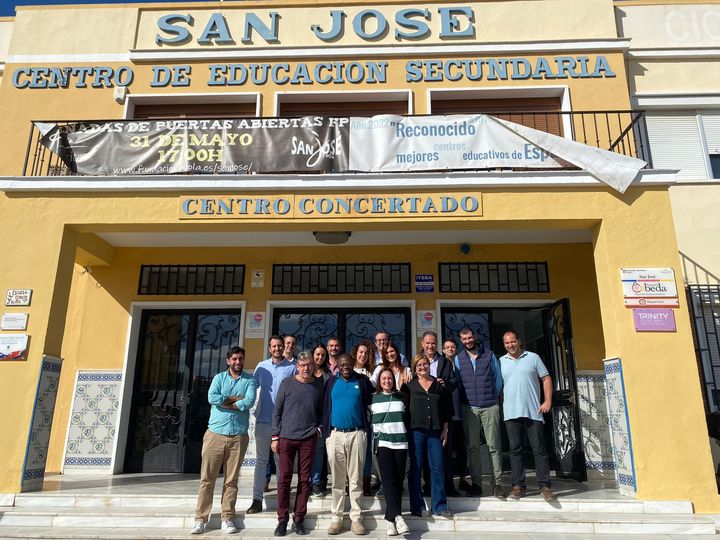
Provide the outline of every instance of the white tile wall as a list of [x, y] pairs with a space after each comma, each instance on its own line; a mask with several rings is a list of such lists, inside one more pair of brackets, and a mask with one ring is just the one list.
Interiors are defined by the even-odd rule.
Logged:
[[634, 465], [632, 442], [627, 412], [627, 403], [622, 368], [621, 358], [615, 358], [604, 361], [606, 380], [606, 394], [608, 415], [612, 444], [616, 466], [616, 476], [620, 492], [629, 496], [635, 496], [637, 489]]
[[62, 364], [62, 358], [43, 356], [35, 399], [32, 420], [26, 448], [26, 452], [21, 481], [21, 492], [35, 491], [42, 489], [54, 410]]
[[605, 381], [605, 375], [603, 371], [579, 371], [577, 375], [578, 401], [582, 431], [583, 448], [588, 472], [594, 471], [601, 476], [609, 475], [613, 479], [615, 475], [615, 463], [613, 455], [611, 434], [609, 425]]
[[70, 415], [63, 468], [64, 473], [80, 472], [85, 473], [97, 472], [108, 473], [112, 472], [112, 453], [117, 432], [118, 414], [122, 377], [122, 371], [78, 371], [76, 377], [75, 391]]

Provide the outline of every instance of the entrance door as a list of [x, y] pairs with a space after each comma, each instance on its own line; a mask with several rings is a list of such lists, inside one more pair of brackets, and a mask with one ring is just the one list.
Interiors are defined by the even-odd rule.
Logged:
[[217, 373], [226, 369], [225, 359], [228, 348], [239, 343], [240, 310], [144, 310], [142, 316], [124, 471], [128, 472], [199, 472], [202, 440], [209, 419], [210, 407], [207, 401], [207, 394], [212, 377]]
[[[540, 355], [549, 370], [554, 386], [552, 411], [546, 418], [546, 441], [551, 463], [558, 477], [583, 481], [587, 479], [581, 434], [574, 361], [568, 299], [540, 308], [523, 309], [493, 308], [441, 308], [442, 337], [452, 337], [461, 348], [458, 332], [461, 328], [467, 326], [473, 329], [485, 347], [494, 351], [498, 357], [505, 354], [502, 337], [507, 330], [521, 331], [524, 348]], [[534, 467], [533, 455], [528, 453], [526, 457], [527, 466]]]
[[382, 309], [364, 308], [360, 309], [340, 308], [276, 308], [273, 313], [273, 334], [296, 336], [298, 351], [307, 350], [316, 344], [321, 343], [326, 345], [329, 338], [335, 336], [342, 340], [343, 351], [348, 352], [356, 345], [364, 340], [374, 343], [376, 333], [383, 330], [389, 334], [391, 341], [397, 345], [401, 353], [407, 355], [411, 351], [410, 308], [388, 308]]
[[586, 481], [587, 477], [579, 414], [577, 384], [568, 299], [563, 299], [543, 310], [543, 317], [548, 356], [545, 361], [552, 375], [554, 386], [551, 412], [552, 418], [556, 473], [558, 477]]

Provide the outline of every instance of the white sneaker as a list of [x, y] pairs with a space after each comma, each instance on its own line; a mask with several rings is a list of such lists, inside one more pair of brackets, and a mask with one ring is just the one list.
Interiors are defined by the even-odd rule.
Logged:
[[392, 521], [387, 521], [387, 536], [396, 536], [398, 535], [398, 531], [396, 528], [395, 523], [391, 522]]
[[198, 520], [196, 520], [190, 532], [190, 534], [201, 534], [205, 531], [206, 523], [202, 521]]
[[224, 520], [222, 523], [221, 527], [221, 531], [226, 534], [234, 534], [238, 532], [236, 527], [233, 521], [231, 520]]
[[401, 534], [405, 534], [409, 532], [409, 528], [405, 521], [401, 515], [397, 515], [395, 519], [395, 527], [398, 533]]

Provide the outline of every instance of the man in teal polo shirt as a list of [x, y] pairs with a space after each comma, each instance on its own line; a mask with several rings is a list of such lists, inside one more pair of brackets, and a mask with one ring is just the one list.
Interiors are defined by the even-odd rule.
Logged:
[[234, 523], [238, 476], [248, 444], [249, 411], [255, 402], [257, 385], [253, 377], [243, 371], [245, 356], [245, 351], [242, 347], [236, 346], [229, 349], [226, 359], [228, 370], [218, 374], [213, 378], [208, 393], [208, 402], [212, 405], [208, 428], [203, 438], [201, 473], [201, 478], [194, 525], [190, 534], [200, 534], [204, 532], [212, 506], [214, 487], [222, 465], [224, 472], [224, 481], [222, 499], [222, 532], [231, 534], [238, 532]]

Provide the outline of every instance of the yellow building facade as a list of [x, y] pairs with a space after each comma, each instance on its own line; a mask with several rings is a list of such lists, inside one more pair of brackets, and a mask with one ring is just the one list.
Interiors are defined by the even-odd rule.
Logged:
[[[388, 2], [203, 3], [21, 8], [12, 22], [0, 91], [0, 179], [4, 256], [0, 279], [8, 322], [0, 336], [28, 336], [23, 358], [0, 362], [5, 437], [0, 443], [0, 493], [38, 489], [45, 474], [83, 472], [103, 474], [159, 470], [150, 449], [171, 443], [171, 470], [192, 472], [194, 432], [200, 429], [202, 386], [230, 344], [241, 343], [247, 350], [246, 370], [267, 356], [267, 340], [272, 333], [295, 333], [305, 348], [336, 333], [349, 345], [386, 328], [408, 356], [417, 351], [424, 330], [452, 336], [458, 321], [474, 324], [499, 355], [502, 331], [513, 328], [552, 365], [558, 402], [553, 421], [556, 468], [583, 477], [592, 468], [612, 479], [619, 468], [618, 488], [640, 499], [688, 499], [700, 513], [720, 510], [711, 457], [669, 190], [677, 182], [676, 169], [647, 166], [622, 193], [581, 167], [526, 169], [499, 167], [382, 173], [124, 174], [72, 175], [39, 143], [45, 124], [98, 121], [323, 116], [491, 114], [614, 153], [642, 158], [641, 120], [633, 116], [626, 58], [630, 40], [618, 36], [613, 1], [542, 0], [458, 4]], [[678, 305], [670, 303], [675, 331], [637, 331], [622, 277], [644, 272], [673, 271]], [[578, 398], [578, 382], [603, 384], [620, 372], [622, 416], [602, 397], [594, 398], [607, 412], [594, 419]], [[396, 200], [418, 202], [418, 212], [390, 212]], [[242, 199], [256, 212], [230, 211], [230, 201]], [[347, 241], [339, 245], [323, 244], [323, 232]], [[105, 393], [89, 399], [82, 392], [98, 389]]]

